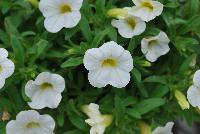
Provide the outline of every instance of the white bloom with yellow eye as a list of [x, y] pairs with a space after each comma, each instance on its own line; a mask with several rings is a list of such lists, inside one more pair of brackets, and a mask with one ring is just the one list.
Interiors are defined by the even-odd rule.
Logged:
[[82, 107], [82, 111], [87, 115], [88, 115], [89, 119], [85, 120], [85, 122], [91, 126], [90, 133], [91, 134], [103, 134], [106, 128], [111, 125], [111, 124], [113, 120], [113, 116], [111, 115], [102, 115], [99, 110], [99, 105], [92, 103], [88, 104], [90, 105], [85, 105]]
[[54, 134], [55, 123], [53, 118], [51, 116], [47, 115], [40, 115], [37, 111], [31, 110], [27, 111], [23, 111], [17, 114], [19, 115], [16, 116], [16, 120], [13, 120], [9, 121], [6, 127], [6, 133], [9, 134]]
[[173, 122], [169, 122], [163, 127], [158, 127], [151, 133], [154, 134], [173, 134], [172, 131], [172, 127], [173, 129], [174, 123]]
[[[127, 7], [120, 10], [119, 8], [118, 10], [116, 9], [111, 9], [108, 13], [112, 14], [109, 16], [113, 16], [119, 19], [117, 20], [113, 19], [111, 23], [112, 25], [113, 26], [117, 28], [120, 35], [125, 38], [131, 38], [137, 35], [139, 35], [145, 31], [146, 27], [146, 23], [139, 18], [131, 15], [129, 15], [129, 13], [131, 9], [132, 8]], [[127, 11], [127, 14], [123, 13], [120, 13], [120, 11], [123, 12]], [[114, 11], [116, 10], [116, 14]], [[121, 16], [125, 15], [124, 16], [124, 17]], [[112, 13], [113, 12], [115, 13]]]
[[83, 0], [41, 0], [39, 4], [39, 8], [45, 18], [44, 25], [47, 30], [48, 31], [54, 33], [58, 32], [59, 31], [64, 27], [67, 28], [71, 28], [76, 26], [80, 20], [81, 18], [80, 8], [81, 8]]
[[195, 72], [193, 79], [193, 85], [191, 86], [190, 87], [187, 92], [187, 97], [189, 102], [193, 107], [197, 107], [200, 108], [200, 70], [199, 70]]
[[161, 14], [163, 10], [163, 4], [157, 1], [151, 0], [133, 0], [133, 1], [135, 5], [136, 6], [132, 7], [132, 15], [139, 17], [144, 21], [149, 22], [147, 21], [153, 20], [153, 19]]
[[124, 49], [124, 48], [113, 41], [105, 43], [100, 47], [98, 48], [94, 48], [87, 50], [84, 56], [83, 62], [86, 69], [89, 70], [88, 78], [91, 85], [92, 85], [99, 88], [104, 87], [109, 84], [115, 87], [120, 88], [124, 87], [128, 84], [130, 80], [130, 76], [129, 72], [133, 69], [133, 60], [131, 55], [129, 51], [125, 50]]
[[42, 72], [36, 77], [35, 81], [32, 80], [28, 81], [26, 85], [25, 86], [25, 92], [27, 96], [31, 99], [31, 102], [28, 102], [29, 106], [34, 109], [41, 109], [46, 107], [53, 108], [57, 108], [62, 98], [61, 94], [64, 90], [65, 86], [65, 81], [63, 77], [57, 74], [53, 74], [48, 72]]
[[[131, 38], [137, 35], [139, 35], [145, 31], [146, 27], [146, 23], [139, 18], [137, 17], [135, 17], [131, 15], [128, 16], [123, 19], [116, 20], [112, 20], [111, 24], [118, 29], [119, 34], [123, 37], [126, 38]], [[124, 8], [128, 11], [131, 9], [129, 8]]]
[[141, 44], [141, 50], [144, 55], [145, 55], [146, 59], [150, 61], [151, 62], [155, 62], [159, 57], [168, 53], [170, 49], [168, 44], [169, 44], [170, 41], [168, 37], [165, 32], [160, 32], [157, 36], [153, 37], [145, 38], [142, 39]]
[[6, 79], [11, 76], [14, 72], [15, 68], [14, 64], [11, 60], [7, 58], [8, 56], [8, 51], [6, 49], [2, 48], [0, 48], [0, 88], [1, 88], [3, 87], [5, 83], [5, 79]]

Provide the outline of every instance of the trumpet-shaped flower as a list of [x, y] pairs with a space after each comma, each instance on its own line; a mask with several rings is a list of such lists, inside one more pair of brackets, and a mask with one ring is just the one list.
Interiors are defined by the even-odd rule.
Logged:
[[172, 131], [172, 130], [174, 123], [173, 122], [169, 122], [163, 127], [158, 127], [151, 133], [154, 134], [173, 134]]
[[163, 4], [157, 1], [151, 0], [133, 0], [133, 2], [135, 5], [136, 6], [132, 7], [132, 15], [139, 17], [144, 21], [149, 22], [147, 21], [153, 20], [153, 19], [161, 14], [163, 10]]
[[39, 8], [45, 18], [44, 25], [47, 30], [48, 31], [54, 33], [58, 32], [59, 31], [64, 27], [67, 28], [71, 28], [76, 26], [80, 20], [81, 18], [80, 9], [82, 5], [83, 0], [41, 0], [39, 4]]
[[193, 85], [189, 87], [188, 91], [187, 92], [187, 97], [189, 102], [192, 106], [200, 108], [200, 70], [199, 70], [195, 72], [193, 79]]
[[145, 38], [142, 39], [141, 44], [141, 50], [145, 56], [147, 60], [149, 60], [151, 62], [155, 62], [160, 56], [164, 55], [169, 52], [170, 49], [168, 45], [170, 41], [168, 37], [165, 32], [160, 32], [157, 36], [153, 37]]
[[9, 121], [6, 127], [6, 133], [9, 134], [54, 134], [55, 123], [53, 118], [51, 116], [47, 115], [40, 115], [37, 111], [31, 110], [27, 111], [23, 111], [19, 113], [16, 117], [16, 120]]
[[[123, 37], [126, 38], [131, 38], [136, 35], [139, 35], [145, 31], [146, 27], [146, 23], [139, 18], [137, 17], [135, 17], [131, 15], [128, 16], [123, 19], [116, 20], [112, 20], [111, 24], [118, 29], [119, 34]], [[128, 12], [130, 9], [130, 8], [126, 8]]]
[[90, 84], [94, 86], [99, 88], [104, 87], [109, 84], [115, 87], [120, 88], [124, 87], [128, 84], [130, 80], [130, 76], [129, 72], [132, 70], [133, 66], [133, 60], [131, 55], [129, 51], [125, 50], [124, 49], [124, 48], [113, 41], [105, 43], [100, 47], [98, 48], [93, 48], [86, 51], [85, 55], [83, 60], [85, 68], [90, 71], [89, 72], [88, 77]]
[[111, 23], [112, 25], [113, 26], [117, 28], [120, 35], [125, 38], [131, 38], [136, 35], [139, 35], [145, 31], [146, 27], [146, 23], [139, 18], [131, 15], [129, 15], [129, 13], [131, 9], [132, 8], [125, 7], [127, 8], [117, 9], [112, 9], [108, 11], [110, 12], [108, 12], [110, 16], [118, 18], [118, 20], [113, 19]]
[[102, 115], [99, 110], [99, 105], [92, 103], [88, 104], [90, 105], [85, 105], [82, 107], [82, 111], [87, 115], [88, 115], [89, 119], [85, 120], [85, 122], [91, 126], [90, 133], [91, 134], [103, 134], [106, 128], [112, 123], [113, 117], [112, 115]]
[[3, 87], [5, 83], [5, 79], [9, 77], [14, 73], [15, 67], [13, 62], [7, 58], [8, 56], [8, 51], [6, 49], [2, 48], [0, 48], [0, 88], [1, 88]]
[[28, 97], [33, 101], [29, 102], [28, 101], [29, 106], [34, 109], [41, 109], [45, 107], [54, 108], [56, 108], [59, 104], [62, 98], [61, 94], [63, 91], [65, 87], [65, 82], [64, 78], [57, 74], [52, 74], [48, 72], [42, 72], [44, 73], [40, 73], [36, 78], [34, 82], [33, 80], [28, 81], [25, 87], [25, 92]]

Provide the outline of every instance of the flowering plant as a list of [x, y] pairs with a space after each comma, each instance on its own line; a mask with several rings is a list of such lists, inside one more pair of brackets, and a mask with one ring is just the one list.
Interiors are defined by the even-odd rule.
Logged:
[[200, 4], [199, 0], [105, 0], [0, 0], [0, 7], [0, 118], [0, 134], [98, 134], [157, 134], [162, 133], [171, 134], [175, 119], [179, 118], [186, 121], [189, 125], [196, 121], [200, 121], [199, 111], [200, 105], [200, 72], [198, 69], [198, 55], [200, 52], [199, 39], [200, 41]]

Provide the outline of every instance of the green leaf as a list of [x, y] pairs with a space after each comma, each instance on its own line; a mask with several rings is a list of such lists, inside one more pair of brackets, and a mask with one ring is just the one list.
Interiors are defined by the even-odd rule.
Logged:
[[60, 112], [57, 116], [57, 122], [58, 126], [62, 127], [64, 124], [64, 117], [65, 119], [63, 111], [61, 114]]
[[147, 78], [143, 80], [143, 82], [154, 83], [159, 83], [167, 85], [168, 83], [165, 77], [159, 76], [149, 76], [151, 77], [147, 77]]
[[80, 26], [81, 31], [83, 34], [83, 35], [88, 42], [91, 42], [92, 38], [93, 38], [91, 29], [90, 28], [89, 23], [85, 16], [83, 14], [82, 17], [80, 18], [82, 18], [79, 24]]
[[17, 38], [16, 36], [12, 35], [11, 38], [11, 42], [13, 50], [14, 50], [15, 60], [16, 61], [18, 65], [23, 66], [24, 64], [24, 55], [25, 57], [24, 49], [21, 43]]
[[91, 48], [95, 48], [98, 47], [99, 44], [107, 34], [108, 32], [107, 28], [106, 30], [102, 31], [97, 33], [92, 42], [91, 47]]
[[178, 30], [179, 34], [184, 34], [188, 32], [192, 31], [196, 29], [196, 27], [200, 26], [200, 15], [196, 15], [194, 16], [188, 20], [186, 24], [179, 28], [181, 29]]
[[87, 130], [87, 126], [83, 119], [77, 115], [73, 113], [71, 113], [68, 115], [69, 119], [73, 125], [82, 130], [85, 131]]
[[82, 134], [82, 132], [78, 130], [73, 130], [65, 132], [62, 134]]
[[83, 62], [83, 58], [81, 57], [77, 57], [75, 58], [71, 58], [66, 61], [63, 63], [62, 63], [61, 67], [64, 68], [72, 67], [76, 67], [82, 64]]
[[142, 115], [143, 114], [145, 114], [155, 109], [156, 108], [161, 106], [165, 104], [165, 100], [161, 98], [152, 98], [144, 100], [143, 100], [135, 105], [134, 108], [135, 109]]
[[140, 71], [135, 68], [133, 68], [132, 73], [139, 83], [140, 81], [141, 83], [141, 73], [139, 72]]
[[133, 108], [127, 108], [126, 113], [130, 116], [137, 119], [141, 119], [141, 115], [137, 109]]

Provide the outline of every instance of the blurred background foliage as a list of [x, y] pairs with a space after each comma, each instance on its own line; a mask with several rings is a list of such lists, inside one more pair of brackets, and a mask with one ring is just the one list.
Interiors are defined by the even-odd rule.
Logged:
[[[185, 93], [191, 84], [194, 71], [197, 70], [199, 63], [195, 66], [195, 62], [200, 52], [200, 4], [199, 0], [158, 0], [165, 5], [162, 15], [147, 24], [147, 29], [142, 35], [129, 39], [125, 39], [119, 36], [116, 30], [110, 24], [112, 19], [106, 14], [109, 9], [117, 7], [133, 6], [132, 0], [84, 0], [81, 10], [82, 18], [79, 25], [71, 29], [64, 29], [56, 34], [48, 33], [45, 29], [43, 23], [44, 19], [38, 8], [31, 4], [30, 0], [0, 0], [0, 47], [6, 48], [9, 52], [9, 57], [14, 61], [16, 68], [14, 75], [6, 80], [6, 85], [0, 91], [0, 116], [3, 112], [8, 111], [12, 119], [15, 119], [16, 114], [21, 111], [30, 109], [27, 103], [30, 99], [24, 94], [24, 86], [27, 81], [36, 77], [40, 72], [47, 71], [58, 73], [62, 75], [66, 81], [66, 89], [62, 94], [62, 101], [57, 109], [43, 109], [38, 111], [42, 114], [49, 114], [56, 120], [56, 134], [89, 134], [89, 127], [84, 121], [87, 117], [81, 112], [80, 108], [83, 104], [87, 104], [92, 102], [100, 104], [101, 113], [114, 114], [114, 121], [110, 127], [106, 130], [106, 134], [139, 134], [138, 122], [142, 120], [151, 125], [152, 129], [158, 126], [163, 125], [167, 122], [175, 120], [177, 117], [187, 121], [190, 125], [195, 121], [200, 121], [200, 117], [197, 109], [190, 107], [190, 110], [182, 110], [178, 104], [174, 94], [174, 90], [179, 90]], [[87, 78], [87, 72], [82, 63], [82, 61], [85, 51], [90, 48], [97, 47], [110, 40], [116, 41], [131, 52], [134, 59], [134, 68], [131, 73], [132, 77], [128, 86], [122, 89], [118, 89], [108, 86], [102, 89], [95, 88], [90, 85]], [[171, 41], [170, 46], [171, 50], [167, 55], [160, 57], [158, 61], [152, 64], [146, 61], [141, 51], [140, 42], [143, 37], [157, 35], [160, 30], [165, 31], [168, 35]], [[5, 134], [5, 127], [8, 121], [0, 121], [0, 133]]]

